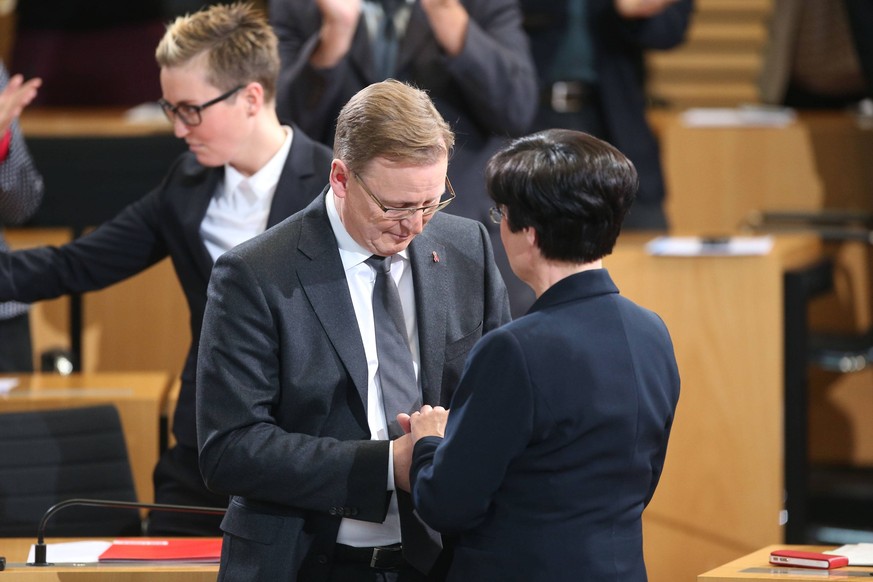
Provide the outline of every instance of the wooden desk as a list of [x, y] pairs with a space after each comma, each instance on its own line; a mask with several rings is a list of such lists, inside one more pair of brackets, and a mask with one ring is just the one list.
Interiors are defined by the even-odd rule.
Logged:
[[766, 545], [783, 541], [780, 514], [784, 510], [783, 337], [783, 271], [818, 257], [819, 243], [815, 237], [779, 237], [770, 255], [755, 257], [652, 257], [645, 254], [642, 242], [652, 237], [623, 235], [614, 254], [603, 260], [623, 295], [661, 315], [673, 337], [682, 384], [678, 407], [661, 482], [653, 500], [644, 514], [644, 551], [651, 582], [687, 581], [707, 570]]
[[[847, 567], [827, 571], [823, 570], [788, 568], [771, 566], [768, 561], [769, 555], [772, 550], [780, 548], [788, 548], [800, 550], [816, 551], [833, 550], [833, 546], [797, 546], [771, 545], [758, 550], [698, 576], [698, 582], [719, 582], [762, 581], [777, 580], [785, 582], [806, 582], [811, 579], [815, 579], [820, 576], [832, 580], [847, 580], [862, 579], [867, 576], [858, 577], [849, 575], [840, 576], [841, 573], [865, 573], [873, 577], [873, 567]], [[752, 572], [743, 572], [749, 568], [762, 569], [778, 569], [780, 573]]]
[[[114, 582], [214, 582], [217, 578], [218, 564], [176, 564], [168, 565], [128, 563], [124, 564], [96, 564], [47, 567], [32, 567], [25, 564], [31, 546], [37, 540], [28, 538], [0, 538], [0, 555], [7, 557], [7, 568], [0, 576], [4, 582], [90, 582], [96, 580], [106, 580]], [[70, 539], [46, 539], [47, 544], [80, 540]]]
[[85, 136], [92, 137], [127, 137], [172, 134], [172, 126], [166, 118], [161, 115], [139, 121], [126, 115], [126, 108], [71, 107], [67, 108], [57, 107], [30, 107], [21, 114], [20, 123], [23, 132], [27, 139], [38, 138], [76, 138]]
[[114, 373], [59, 375], [18, 375], [19, 385], [8, 394], [0, 396], [0, 412], [26, 411], [43, 409], [88, 406], [111, 403], [117, 407], [122, 422], [138, 498], [141, 502], [154, 502], [152, 473], [159, 457], [160, 421], [171, 380], [170, 374], [159, 372], [142, 373]]

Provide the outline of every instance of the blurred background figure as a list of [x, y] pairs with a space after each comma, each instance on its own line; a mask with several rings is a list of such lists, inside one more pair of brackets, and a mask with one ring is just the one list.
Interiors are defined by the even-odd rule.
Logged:
[[693, 8], [693, 0], [521, 0], [524, 17], [524, 26], [530, 37], [532, 52], [538, 69], [541, 94], [540, 105], [533, 129], [564, 128], [584, 131], [612, 143], [633, 161], [640, 175], [640, 188], [636, 202], [624, 222], [624, 229], [666, 229], [668, 225], [663, 208], [665, 189], [658, 142], [646, 119], [644, 51], [651, 49], [663, 50], [676, 47], [684, 41]]
[[775, 0], [770, 21], [769, 40], [765, 52], [760, 85], [762, 102], [804, 109], [828, 109], [852, 106], [873, 95], [873, 5], [867, 0]]
[[489, 201], [485, 191], [484, 168], [490, 156], [503, 145], [508, 137], [526, 134], [533, 119], [538, 96], [535, 71], [517, 0], [353, 0], [271, 0], [268, 5], [271, 22], [279, 37], [282, 67], [276, 105], [281, 118], [295, 121], [307, 134], [331, 145], [336, 117], [342, 106], [363, 87], [390, 77], [405, 81], [427, 91], [444, 118], [450, 123], [458, 138], [448, 173], [458, 197], [446, 211], [481, 221], [490, 229], [497, 262], [508, 287], [514, 316], [522, 315], [533, 300], [533, 292], [512, 273], [498, 239], [498, 231], [488, 218]]
[[[43, 194], [43, 182], [31, 159], [18, 124], [18, 118], [22, 110], [34, 99], [41, 84], [41, 79], [35, 78], [25, 81], [21, 75], [14, 75], [11, 79], [2, 61], [0, 61], [0, 226], [20, 224], [32, 216], [40, 204]], [[33, 358], [27, 305], [15, 302], [0, 302], [0, 372], [33, 372]], [[0, 251], [8, 249], [0, 231]]]

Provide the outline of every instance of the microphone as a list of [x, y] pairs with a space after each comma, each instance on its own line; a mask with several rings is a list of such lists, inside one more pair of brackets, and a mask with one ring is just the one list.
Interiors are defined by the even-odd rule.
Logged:
[[26, 564], [30, 566], [51, 566], [47, 561], [47, 547], [44, 541], [44, 534], [47, 522], [55, 513], [67, 507], [74, 506], [86, 506], [128, 509], [143, 509], [162, 510], [174, 512], [222, 515], [226, 514], [226, 509], [210, 507], [167, 504], [147, 503], [107, 500], [87, 499], [70, 499], [58, 503], [49, 508], [42, 517], [38, 529], [38, 538], [34, 550], [34, 562]]

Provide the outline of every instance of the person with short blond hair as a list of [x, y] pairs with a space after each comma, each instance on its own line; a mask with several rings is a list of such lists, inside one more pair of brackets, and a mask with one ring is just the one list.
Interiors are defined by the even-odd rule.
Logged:
[[204, 12], [177, 17], [168, 27], [156, 50], [156, 60], [161, 69], [183, 66], [202, 54], [208, 56], [206, 66], [207, 82], [227, 91], [242, 81], [259, 83], [263, 89], [265, 100], [272, 101], [275, 97], [277, 80], [280, 64], [278, 53], [278, 41], [270, 26], [261, 20], [252, 18], [253, 10], [251, 5], [239, 3]]
[[[181, 375], [181, 389], [172, 424], [176, 444], [163, 452], [154, 473], [155, 501], [162, 503], [225, 507], [228, 497], [208, 491], [198, 469], [195, 418], [195, 384], [198, 344], [209, 276], [214, 262], [221, 254], [267, 229], [308, 204], [321, 190], [332, 159], [330, 150], [312, 140], [296, 127], [280, 125], [275, 110], [276, 40], [263, 14], [248, 4], [215, 5], [172, 22], [157, 50], [163, 98], [159, 101], [177, 137], [184, 140], [190, 149], [174, 162], [161, 184], [92, 232], [58, 249], [48, 247], [0, 254], [0, 298], [33, 301], [101, 289], [128, 278], [170, 256], [189, 307], [192, 342]], [[154, 535], [219, 535], [220, 517], [187, 513], [151, 512], [147, 530]], [[158, 342], [162, 338], [142, 338]]]

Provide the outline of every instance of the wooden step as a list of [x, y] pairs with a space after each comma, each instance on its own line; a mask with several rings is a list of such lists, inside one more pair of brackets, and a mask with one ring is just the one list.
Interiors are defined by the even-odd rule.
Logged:
[[651, 83], [647, 91], [655, 101], [667, 103], [670, 107], [731, 107], [743, 104], [760, 102], [758, 87], [752, 83]]
[[761, 59], [759, 54], [752, 52], [739, 53], [709, 52], [682, 52], [672, 53], [662, 52], [652, 53], [647, 56], [647, 65], [651, 78], [658, 78], [665, 81], [669, 79], [685, 79], [690, 76], [713, 77], [755, 79], [760, 72], [761, 66]]

